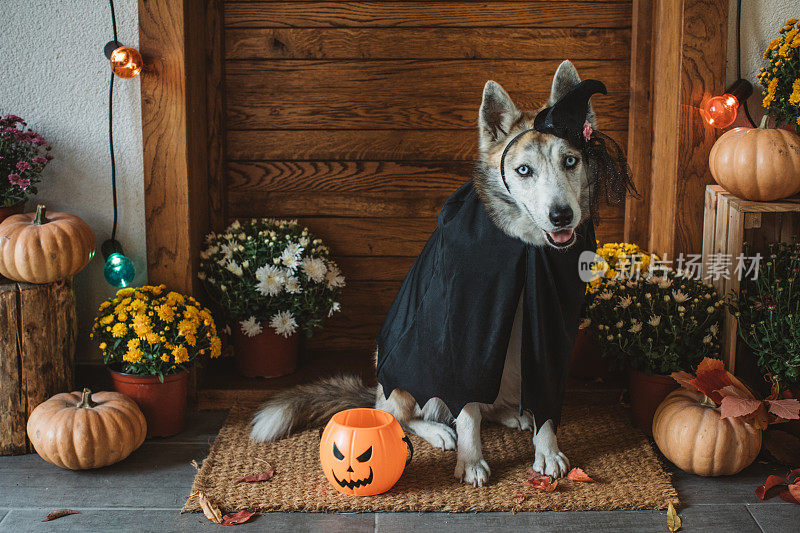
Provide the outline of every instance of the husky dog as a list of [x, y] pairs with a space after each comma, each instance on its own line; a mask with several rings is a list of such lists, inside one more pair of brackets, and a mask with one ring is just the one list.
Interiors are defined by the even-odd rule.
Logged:
[[[405, 429], [437, 447], [448, 450], [457, 449], [455, 477], [475, 487], [486, 484], [491, 470], [481, 454], [480, 425], [483, 418], [517, 429], [534, 431], [533, 443], [535, 447], [534, 470], [558, 478], [569, 471], [569, 461], [559, 448], [552, 420], [539, 421], [539, 428], [530, 411], [519, 412], [521, 382], [522, 302], [520, 297], [508, 345], [499, 393], [493, 404], [467, 403], [455, 417], [441, 400], [433, 397], [422, 408], [409, 393], [398, 388], [387, 399], [381, 386], [367, 387], [357, 377], [339, 376], [282, 392], [265, 403], [254, 417], [251, 436], [256, 441], [271, 441], [287, 436], [293, 429], [325, 424], [336, 411], [357, 407], [373, 407], [392, 413]], [[586, 165], [582, 161], [582, 154], [562, 138], [536, 131], [529, 132], [509, 147], [505, 156], [505, 174], [514, 191], [513, 196], [503, 184], [500, 170], [501, 158], [507, 146], [518, 133], [532, 127], [536, 113], [520, 111], [503, 88], [493, 80], [485, 84], [478, 118], [479, 156], [473, 180], [476, 190], [492, 221], [505, 233], [532, 245], [566, 248], [574, 244], [574, 229], [590, 215], [592, 192]], [[552, 105], [581, 81], [573, 64], [565, 60], [559, 67], [553, 79], [548, 105]], [[589, 106], [587, 121], [595, 128], [595, 115]]]

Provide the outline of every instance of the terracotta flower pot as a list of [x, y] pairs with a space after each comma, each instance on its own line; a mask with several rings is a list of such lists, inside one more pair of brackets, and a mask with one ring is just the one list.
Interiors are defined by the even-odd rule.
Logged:
[[142, 411], [147, 422], [147, 438], [172, 436], [182, 431], [185, 425], [185, 419], [187, 400], [187, 394], [188, 370], [175, 374], [165, 375], [163, 383], [155, 376], [143, 376], [121, 373], [109, 369], [112, 379], [115, 391], [124, 394], [134, 400]]
[[609, 373], [608, 363], [600, 354], [596, 332], [594, 329], [586, 328], [578, 331], [571, 357], [570, 372], [571, 377], [584, 380], [595, 380], [599, 378], [606, 379]]
[[5, 207], [0, 207], [0, 223], [8, 217], [16, 214], [20, 214], [24, 212], [25, 204], [25, 200], [19, 203], [11, 206]]
[[299, 349], [300, 336], [299, 331], [288, 337], [276, 334], [271, 328], [265, 328], [260, 334], [250, 337], [242, 333], [238, 325], [232, 326], [233, 334], [233, 341], [237, 372], [246, 377], [258, 377], [271, 378], [290, 374], [296, 370]]
[[669, 376], [653, 374], [652, 376], [636, 370], [629, 370], [629, 387], [632, 418], [635, 426], [652, 438], [652, 428], [654, 415], [658, 407], [670, 392], [678, 388], [678, 384]]

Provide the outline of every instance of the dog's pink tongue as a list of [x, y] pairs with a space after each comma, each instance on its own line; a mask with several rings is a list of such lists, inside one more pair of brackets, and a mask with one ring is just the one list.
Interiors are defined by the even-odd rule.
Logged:
[[549, 234], [555, 243], [564, 243], [569, 241], [572, 237], [573, 233], [573, 229], [565, 229], [567, 230], [562, 230], [554, 232], [549, 232]]

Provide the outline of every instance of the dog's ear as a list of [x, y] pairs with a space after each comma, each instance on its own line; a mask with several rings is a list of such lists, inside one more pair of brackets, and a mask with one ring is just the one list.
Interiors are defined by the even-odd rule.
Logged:
[[[579, 84], [581, 80], [575, 67], [569, 60], [565, 60], [559, 66], [554, 76], [551, 88], [551, 93], [547, 105], [551, 106], [564, 96], [569, 91]], [[591, 103], [588, 104], [587, 119], [595, 130], [597, 126], [595, 115]]]
[[504, 139], [508, 134], [512, 125], [519, 118], [520, 113], [505, 90], [496, 82], [489, 80], [485, 85], [478, 119], [480, 144], [482, 149], [488, 148], [491, 143]]

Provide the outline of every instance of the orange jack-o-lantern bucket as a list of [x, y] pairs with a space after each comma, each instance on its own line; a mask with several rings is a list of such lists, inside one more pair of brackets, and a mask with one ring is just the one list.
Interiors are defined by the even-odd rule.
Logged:
[[[389, 490], [398, 480], [413, 455], [413, 447], [395, 418], [387, 412], [375, 409], [360, 408], [341, 411], [334, 415], [322, 432], [320, 442], [320, 459], [324, 474], [337, 491], [350, 495], [363, 496], [380, 494]], [[411, 455], [406, 459], [408, 449]]]

